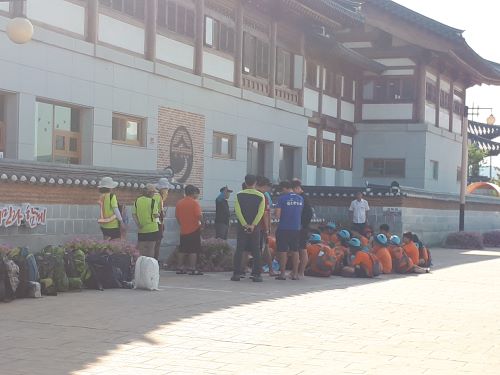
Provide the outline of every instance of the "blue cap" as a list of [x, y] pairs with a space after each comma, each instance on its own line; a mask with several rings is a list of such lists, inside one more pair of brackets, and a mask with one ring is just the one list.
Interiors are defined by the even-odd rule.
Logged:
[[339, 230], [338, 235], [339, 237], [344, 240], [348, 240], [350, 239], [350, 235], [349, 231], [348, 231], [344, 229], [340, 231]]
[[392, 235], [389, 240], [391, 244], [398, 246], [401, 244], [401, 238], [396, 235]]
[[359, 249], [360, 247], [361, 249], [361, 244], [360, 240], [356, 238], [351, 238], [348, 243], [351, 247]]
[[336, 227], [337, 227], [335, 222], [331, 222], [327, 223], [326, 227], [330, 229], [336, 229]]
[[375, 238], [375, 239], [379, 244], [383, 245], [387, 245], [388, 241], [386, 235], [382, 234], [378, 234]]
[[309, 242], [314, 243], [321, 242], [322, 240], [320, 235], [318, 234], [312, 234], [310, 238], [309, 237]]

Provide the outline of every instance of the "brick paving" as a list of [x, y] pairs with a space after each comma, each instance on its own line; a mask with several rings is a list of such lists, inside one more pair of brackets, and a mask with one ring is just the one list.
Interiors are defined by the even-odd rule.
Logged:
[[381, 277], [376, 280], [345, 279], [337, 277], [328, 279], [310, 278], [300, 282], [292, 281], [280, 282], [266, 278], [263, 284], [229, 282], [229, 274], [212, 274], [200, 277], [178, 276], [163, 272], [160, 292], [117, 290], [68, 293], [36, 300], [21, 300], [0, 306], [0, 374], [118, 374], [151, 375], [174, 374], [229, 374], [247, 375], [260, 374], [286, 375], [311, 374], [393, 374], [458, 375], [465, 374], [498, 375], [500, 371], [500, 251], [468, 252], [453, 250], [434, 250], [436, 270], [430, 275]]

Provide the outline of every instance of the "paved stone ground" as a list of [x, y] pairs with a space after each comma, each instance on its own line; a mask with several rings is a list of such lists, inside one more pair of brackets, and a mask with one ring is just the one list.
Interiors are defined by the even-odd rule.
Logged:
[[165, 272], [161, 279], [162, 290], [158, 292], [116, 290], [68, 293], [36, 300], [21, 300], [0, 306], [0, 374], [121, 374], [147, 375], [174, 374], [287, 374], [395, 374], [456, 375], [467, 374], [500, 375], [500, 251], [468, 252], [452, 250], [434, 250], [436, 270], [430, 275], [381, 277], [376, 280], [343, 279], [338, 277], [328, 279], [310, 278], [300, 282], [267, 280], [261, 284], [228, 282], [229, 274], [212, 274], [200, 277], [178, 276]]

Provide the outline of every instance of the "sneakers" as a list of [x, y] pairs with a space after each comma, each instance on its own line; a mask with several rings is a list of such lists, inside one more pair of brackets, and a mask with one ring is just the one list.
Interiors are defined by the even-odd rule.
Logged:
[[230, 280], [233, 281], [240, 281], [240, 276], [238, 275], [233, 275]]

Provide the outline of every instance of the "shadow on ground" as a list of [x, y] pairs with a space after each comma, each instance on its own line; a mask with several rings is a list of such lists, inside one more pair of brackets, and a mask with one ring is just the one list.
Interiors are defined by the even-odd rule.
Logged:
[[[151, 332], [179, 321], [199, 317], [205, 314], [241, 305], [250, 305], [255, 302], [270, 301], [315, 292], [337, 289], [354, 288], [372, 283], [386, 282], [404, 276], [390, 275], [371, 280], [334, 277], [329, 279], [311, 278], [301, 281], [278, 281], [268, 278], [262, 283], [252, 283], [247, 280], [237, 283], [229, 281], [230, 274], [210, 274], [198, 277], [188, 276], [178, 276], [168, 272], [162, 272], [161, 291], [151, 292], [128, 290], [86, 291], [79, 293], [67, 293], [38, 300], [21, 300], [8, 304], [0, 305], [0, 331], [2, 335], [0, 346], [0, 372], [4, 374], [70, 374], [77, 371], [85, 371], [88, 365], [98, 361], [112, 351], [138, 341], [156, 345], [161, 344]], [[438, 249], [433, 251], [435, 274], [448, 267], [499, 259], [500, 251], [470, 252], [463, 250]], [[162, 344], [169, 340], [168, 334]], [[271, 323], [276, 319], [270, 317]], [[425, 278], [425, 275], [414, 276]]]

